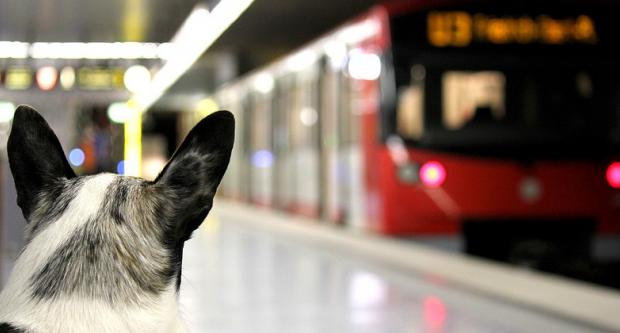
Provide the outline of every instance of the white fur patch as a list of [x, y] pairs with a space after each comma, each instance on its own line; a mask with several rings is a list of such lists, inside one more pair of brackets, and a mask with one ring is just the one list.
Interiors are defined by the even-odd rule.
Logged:
[[0, 296], [0, 309], [4, 309], [3, 302], [7, 297], [12, 298], [7, 293], [13, 293], [19, 290], [26, 290], [30, 277], [46, 263], [51, 255], [71, 237], [73, 232], [85, 224], [88, 220], [96, 215], [104, 198], [107, 188], [116, 176], [112, 174], [100, 174], [85, 181], [75, 198], [69, 205], [62, 216], [48, 226], [34, 237], [20, 255], [15, 264], [13, 271], [3, 292]]
[[10, 310], [0, 314], [0, 322], [4, 321], [36, 333], [82, 333], [86, 332], [99, 333], [143, 332], [154, 333], [180, 333], [187, 332], [185, 325], [179, 316], [174, 283], [147, 308], [131, 306], [114, 305], [101, 301], [72, 297], [61, 297], [57, 299], [23, 303], [17, 309], [12, 306]]

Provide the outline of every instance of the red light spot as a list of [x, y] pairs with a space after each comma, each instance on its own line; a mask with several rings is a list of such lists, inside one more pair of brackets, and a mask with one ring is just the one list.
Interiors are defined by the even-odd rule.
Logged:
[[616, 188], [620, 188], [620, 162], [615, 162], [611, 164], [610, 164], [608, 168], [607, 167], [606, 177], [608, 182], [611, 187]]
[[55, 68], [50, 66], [42, 67], [36, 72], [36, 79], [40, 89], [47, 91], [53, 89], [56, 84], [58, 73]]
[[423, 306], [424, 320], [428, 328], [433, 332], [440, 331], [444, 327], [447, 316], [447, 312], [446, 308], [444, 304], [439, 298], [435, 297], [426, 297], [423, 302]]
[[420, 170], [420, 178], [425, 185], [431, 187], [438, 187], [442, 185], [445, 181], [446, 177], [446, 173], [445, 169], [442, 164], [436, 161], [429, 161], [422, 166]]

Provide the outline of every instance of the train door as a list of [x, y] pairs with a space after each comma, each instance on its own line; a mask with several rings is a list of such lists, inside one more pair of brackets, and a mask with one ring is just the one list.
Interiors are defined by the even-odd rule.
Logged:
[[245, 163], [243, 146], [245, 131], [243, 130], [244, 122], [244, 113], [242, 109], [242, 105], [237, 89], [225, 89], [216, 97], [220, 109], [228, 110], [234, 114], [236, 122], [235, 141], [231, 155], [230, 162], [221, 186], [224, 195], [232, 199], [239, 200], [243, 200], [247, 199], [242, 190], [243, 186], [242, 169]]
[[343, 84], [342, 71], [337, 67], [331, 65], [329, 61], [321, 61], [320, 98], [320, 115], [321, 163], [321, 198], [322, 218], [330, 222], [338, 224], [343, 224], [345, 219], [345, 199], [342, 189], [345, 183], [342, 163], [340, 163], [340, 148], [343, 141], [341, 128], [343, 119], [340, 115]]
[[346, 182], [343, 188], [346, 203], [347, 219], [346, 223], [353, 228], [365, 228], [365, 220], [364, 197], [365, 193], [364, 182], [364, 162], [361, 138], [361, 118], [363, 110], [363, 98], [360, 94], [358, 83], [349, 77], [343, 75], [342, 82], [344, 90], [341, 99], [341, 110], [340, 114], [342, 126], [342, 132], [343, 144], [341, 148], [341, 153]]
[[364, 203], [363, 156], [361, 141], [361, 127], [363, 104], [363, 97], [356, 82], [347, 74], [343, 59], [338, 59], [334, 64], [334, 59], [330, 59], [321, 63], [320, 98], [321, 111], [320, 132], [322, 178], [321, 182], [323, 217], [334, 223], [344, 224], [358, 228], [363, 228], [365, 221]]
[[312, 66], [297, 74], [290, 101], [289, 112], [291, 116], [289, 119], [291, 148], [290, 153], [290, 159], [292, 170], [292, 204], [291, 209], [295, 212], [306, 216], [319, 217], [319, 180], [320, 176], [319, 147], [319, 131], [318, 96], [319, 92], [318, 77], [318, 66]]
[[249, 146], [250, 162], [250, 175], [251, 201], [256, 204], [264, 206], [271, 206], [273, 203], [273, 178], [274, 162], [272, 138], [273, 133], [272, 124], [272, 101], [270, 93], [252, 92], [249, 99], [250, 121], [251, 126]]
[[291, 104], [291, 91], [293, 84], [292, 77], [281, 77], [275, 83], [273, 101], [273, 138], [274, 160], [274, 173], [278, 176], [274, 178], [274, 206], [280, 209], [284, 210], [288, 209], [292, 201], [292, 187], [293, 183], [292, 170], [290, 166], [290, 130], [288, 125], [290, 116], [289, 108]]

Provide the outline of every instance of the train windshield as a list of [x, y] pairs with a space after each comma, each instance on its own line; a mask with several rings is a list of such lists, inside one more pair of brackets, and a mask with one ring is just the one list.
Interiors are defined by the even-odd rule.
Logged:
[[529, 158], [602, 158], [618, 152], [620, 147], [620, 66], [615, 59], [619, 54], [610, 45], [611, 21], [595, 13], [550, 15], [511, 13], [499, 15], [484, 14], [461, 11], [417, 13], [415, 17], [397, 17], [392, 20], [393, 55], [397, 85], [397, 96], [394, 131], [412, 145], [469, 154]]
[[547, 63], [510, 69], [487, 68], [479, 69], [437, 69], [415, 65], [412, 70], [414, 84], [401, 88], [397, 110], [397, 130], [400, 135], [416, 145], [466, 152], [496, 155], [521, 153], [540, 155], [560, 155], [568, 157], [597, 154], [606, 154], [617, 147], [620, 142], [620, 82], [617, 70], [614, 74], [609, 68], [572, 69]]

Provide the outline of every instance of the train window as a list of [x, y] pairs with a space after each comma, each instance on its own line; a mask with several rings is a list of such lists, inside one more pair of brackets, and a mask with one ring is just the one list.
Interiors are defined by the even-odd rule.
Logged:
[[399, 93], [397, 115], [397, 128], [398, 134], [406, 138], [418, 140], [422, 137], [423, 131], [423, 114], [422, 110], [423, 104], [423, 94], [422, 87], [418, 86], [405, 86]]
[[571, 158], [580, 156], [595, 157], [602, 153], [616, 149], [619, 141], [617, 115], [618, 85], [615, 81], [618, 76], [611, 66], [605, 63], [577, 68], [560, 63], [554, 65], [533, 59], [525, 65], [513, 66], [495, 66], [478, 70], [466, 69], [429, 69], [426, 97], [429, 110], [425, 114], [427, 127], [419, 141], [422, 145], [460, 152], [496, 156], [514, 155]]
[[409, 139], [418, 140], [422, 137], [424, 130], [424, 114], [423, 110], [424, 106], [424, 84], [425, 70], [423, 66], [419, 65], [414, 65], [411, 70], [411, 81], [410, 85], [401, 88], [398, 95], [397, 116], [397, 131], [400, 136]]
[[447, 71], [442, 75], [443, 107], [443, 125], [448, 129], [453, 130], [460, 129], [467, 125], [480, 125], [484, 123], [493, 123], [501, 120], [505, 115], [505, 109], [504, 105], [505, 95], [505, 77], [503, 73], [498, 71]]

